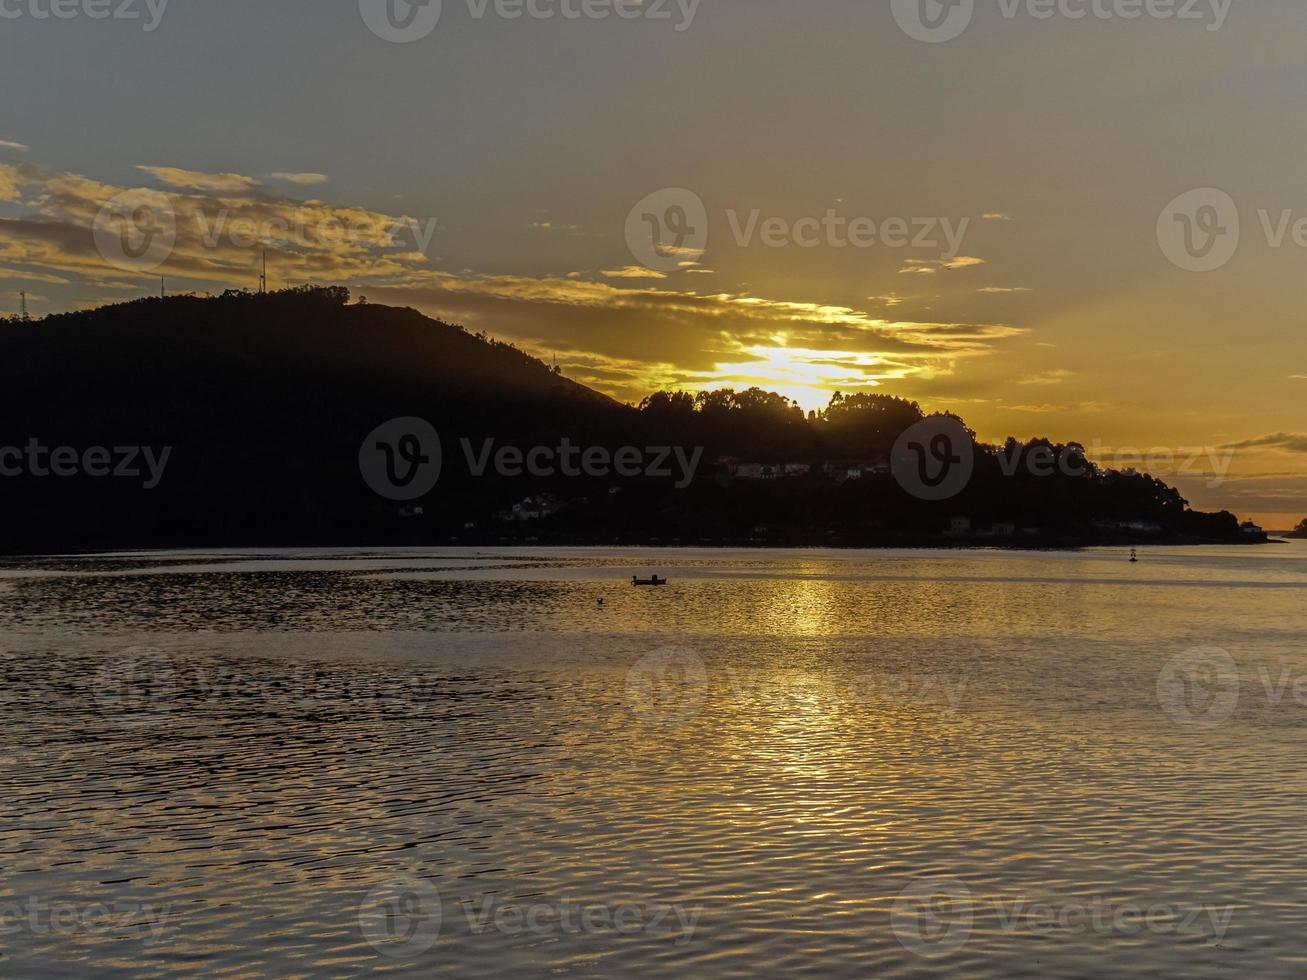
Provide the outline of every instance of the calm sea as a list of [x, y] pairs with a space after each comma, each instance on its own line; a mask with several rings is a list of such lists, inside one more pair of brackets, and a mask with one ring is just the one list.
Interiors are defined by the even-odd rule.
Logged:
[[[172, 553], [10, 560], [0, 563], [0, 800], [0, 976], [451, 976], [1302, 977], [1307, 966], [1307, 542], [1253, 548], [1142, 549], [1138, 565], [1118, 548], [1073, 553], [552, 549]], [[632, 574], [669, 576], [666, 588], [632, 588]]]

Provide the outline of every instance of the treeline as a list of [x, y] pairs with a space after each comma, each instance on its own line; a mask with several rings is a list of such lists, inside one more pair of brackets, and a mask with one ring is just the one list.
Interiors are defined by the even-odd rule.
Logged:
[[[1089, 458], [1083, 444], [1040, 438], [1023, 441], [1010, 437], [1001, 445], [983, 444], [961, 418], [949, 413], [927, 413], [918, 402], [880, 393], [835, 394], [825, 408], [805, 414], [797, 404], [776, 393], [752, 388], [741, 391], [726, 389], [696, 393], [662, 391], [645, 398], [637, 409], [659, 437], [672, 443], [702, 445], [716, 465], [718, 491], [687, 494], [700, 519], [686, 522], [717, 529], [730, 528], [737, 538], [752, 529], [758, 537], [869, 539], [942, 534], [960, 519], [978, 535], [998, 529], [1001, 535], [1061, 541], [1177, 539], [1243, 540], [1235, 515], [1193, 513], [1179, 491], [1147, 473], [1102, 467]], [[889, 471], [891, 453], [903, 431], [929, 417], [953, 418], [971, 441], [976, 468], [965, 488], [945, 501], [922, 501], [905, 492]], [[729, 478], [736, 461], [773, 465], [775, 479], [758, 481]], [[866, 467], [856, 481], [839, 479], [845, 463]], [[799, 464], [787, 475], [784, 464]]]

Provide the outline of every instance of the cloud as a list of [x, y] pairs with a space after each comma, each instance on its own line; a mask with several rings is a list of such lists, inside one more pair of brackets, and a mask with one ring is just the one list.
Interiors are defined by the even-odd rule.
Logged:
[[668, 277], [663, 273], [647, 269], [640, 266], [627, 266], [619, 269], [603, 270], [601, 274], [610, 279], [624, 279], [657, 280], [665, 279]]
[[259, 185], [253, 178], [231, 173], [211, 174], [169, 167], [148, 166], [142, 165], [136, 168], [151, 175], [169, 187], [186, 190], [222, 192], [239, 192], [252, 190]]
[[60, 276], [32, 271], [9, 268], [0, 266], [0, 279], [18, 279], [56, 285], [66, 285], [70, 283], [68, 279]]
[[331, 179], [327, 175], [318, 173], [272, 172], [268, 178], [298, 185], [315, 185], [328, 183]]
[[1296, 374], [1290, 376], [1291, 379], [1300, 380], [1307, 380], [1307, 374]]
[[26, 152], [30, 149], [27, 145], [17, 142], [5, 140], [0, 140], [0, 149], [21, 152]]
[[[316, 200], [300, 201], [272, 194], [239, 175], [209, 175], [149, 168], [176, 189], [166, 195], [176, 227], [176, 244], [159, 273], [177, 279], [227, 286], [249, 286], [257, 282], [259, 255], [267, 247], [275, 283], [335, 282], [399, 276], [425, 266], [426, 229], [411, 219]], [[82, 176], [28, 165], [0, 168], [0, 191], [15, 200], [20, 186], [27, 195], [28, 212], [16, 218], [0, 219], [0, 261], [93, 279], [131, 277], [134, 273], [113, 268], [96, 249], [92, 228], [104, 204], [125, 189]], [[138, 278], [154, 277], [153, 271]]]
[[1086, 402], [1057, 404], [1051, 403], [1029, 404], [1001, 404], [1002, 408], [1012, 411], [1040, 414], [1062, 414], [1073, 412], [1097, 413], [1111, 411], [1113, 406], [1105, 402], [1087, 401]]
[[680, 265], [695, 264], [704, 255], [704, 249], [700, 248], [671, 245], [657, 242], [654, 247], [655, 252], [659, 255], [666, 258], [685, 258], [691, 262], [681, 262]]
[[1073, 370], [1060, 368], [1049, 370], [1037, 375], [1021, 379], [1018, 383], [1024, 385], [1052, 385], [1059, 384], [1076, 374]]
[[892, 322], [851, 308], [733, 293], [710, 294], [558, 277], [531, 277], [426, 272], [403, 281], [368, 286], [371, 300], [413, 306], [434, 316], [508, 337], [531, 349], [587, 351], [597, 367], [570, 376], [621, 397], [637, 399], [669, 378], [687, 388], [729, 383], [764, 384], [812, 404], [835, 384], [850, 388], [906, 377], [933, 377], [953, 372], [959, 360], [985, 355], [1005, 339], [1027, 331], [1001, 324]]
[[987, 220], [1010, 221], [1015, 220], [1009, 215], [1002, 212], [989, 212], [982, 214], [982, 219]]
[[976, 257], [960, 256], [949, 260], [931, 260], [909, 259], [899, 271], [900, 274], [932, 275], [942, 270], [947, 271], [977, 266], [985, 264], [985, 260]]
[[21, 181], [17, 168], [6, 166], [0, 163], [0, 201], [18, 201], [20, 197], [19, 186]]
[[1244, 449], [1268, 449], [1291, 453], [1307, 453], [1307, 433], [1289, 433], [1281, 432], [1261, 435], [1237, 442], [1227, 443], [1218, 448], [1235, 450]]
[[978, 289], [977, 292], [985, 294], [1003, 294], [1029, 292], [1033, 291], [1027, 287], [999, 287], [989, 286]]
[[568, 235], [577, 235], [582, 233], [580, 226], [568, 224], [558, 224], [548, 221], [541, 221], [537, 220], [530, 223], [528, 227], [534, 231], [549, 233], [558, 233]]
[[421, 228], [411, 219], [319, 200], [296, 200], [256, 185], [251, 178], [149, 168], [170, 190], [165, 194], [175, 218], [176, 243], [161, 269], [135, 273], [114, 268], [97, 252], [92, 227], [105, 203], [125, 189], [87, 177], [26, 164], [0, 170], [15, 193], [21, 189], [26, 210], [18, 217], [0, 219], [0, 266], [71, 279], [82, 294], [66, 303], [165, 275], [174, 290], [256, 285], [262, 249], [268, 248], [271, 284], [340, 283], [365, 291], [373, 302], [412, 306], [441, 319], [482, 329], [530, 350], [572, 352], [570, 376], [635, 401], [657, 385], [769, 384], [789, 396], [824, 405], [833, 384], [850, 391], [900, 378], [934, 378], [954, 373], [963, 360], [986, 356], [1005, 340], [1027, 332], [1001, 323], [897, 321], [851, 307], [757, 295], [746, 291], [705, 293], [668, 288], [648, 270], [616, 265], [602, 274], [609, 280], [577, 274], [514, 275], [468, 270], [456, 273], [430, 267]]

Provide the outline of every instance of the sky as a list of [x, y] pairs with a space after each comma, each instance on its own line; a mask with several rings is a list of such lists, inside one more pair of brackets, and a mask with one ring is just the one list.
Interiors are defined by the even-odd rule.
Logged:
[[1301, 297], [1307, 260], [1307, 128], [1299, 124], [1307, 81], [1307, 7], [1293, 0], [807, 0], [454, 0], [415, 8], [399, 0], [61, 0], [0, 0], [0, 313], [17, 311], [23, 290], [35, 315], [158, 293], [255, 287], [265, 247], [271, 286], [342, 282], [374, 302], [408, 305], [558, 360], [568, 376], [634, 403], [656, 388], [768, 387], [817, 409], [836, 391], [880, 391], [959, 413], [987, 441], [1040, 436], [1082, 442], [1099, 462], [1140, 466], [1180, 488], [1192, 503], [1287, 528], [1307, 516], [1307, 319]]

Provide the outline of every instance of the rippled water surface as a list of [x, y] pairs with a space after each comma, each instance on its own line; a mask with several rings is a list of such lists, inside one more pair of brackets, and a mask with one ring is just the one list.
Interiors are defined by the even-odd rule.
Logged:
[[[1256, 548], [1147, 549], [1136, 566], [1121, 553], [469, 549], [128, 555], [7, 560], [0, 569], [4, 743], [0, 748], [0, 976], [641, 976], [1298, 977], [1307, 972], [1307, 546], [1300, 542]], [[632, 573], [669, 575], [666, 589], [632, 589]]]

